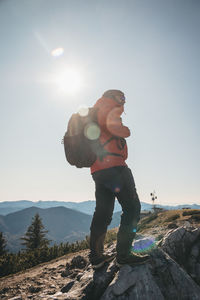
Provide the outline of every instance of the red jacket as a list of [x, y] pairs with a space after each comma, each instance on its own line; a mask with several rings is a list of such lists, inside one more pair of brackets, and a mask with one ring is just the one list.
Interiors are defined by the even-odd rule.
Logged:
[[[124, 111], [124, 107], [112, 99], [110, 98], [103, 97], [98, 100], [94, 106], [96, 108], [98, 108], [97, 113], [97, 118], [101, 133], [100, 134], [100, 140], [101, 144], [105, 143], [108, 140], [113, 136], [124, 138], [130, 137], [130, 131], [127, 127], [123, 125], [121, 119], [121, 115]], [[114, 139], [103, 147], [109, 152], [120, 154], [120, 156], [108, 155], [105, 156], [102, 161], [98, 158], [91, 167], [91, 173], [104, 169], [116, 166], [126, 166], [125, 160], [127, 159], [127, 144], [122, 149], [120, 139]]]

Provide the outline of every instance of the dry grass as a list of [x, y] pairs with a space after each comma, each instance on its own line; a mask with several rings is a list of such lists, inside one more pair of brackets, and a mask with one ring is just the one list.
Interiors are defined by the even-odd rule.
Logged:
[[[184, 213], [186, 210], [169, 210], [161, 212], [155, 213], [156, 214], [153, 213], [149, 216], [143, 218], [139, 223], [139, 229], [138, 227], [140, 233], [144, 233], [144, 231], [148, 231], [148, 229], [158, 227], [167, 227], [171, 224], [173, 223], [180, 227], [182, 225], [187, 221], [196, 226], [200, 226], [200, 220], [192, 218], [191, 217], [192, 214], [193, 216], [195, 211], [195, 215], [200, 215], [200, 210], [193, 210], [187, 209], [187, 215]], [[191, 210], [191, 215], [190, 213]]]
[[[168, 210], [156, 213], [152, 213], [147, 215], [146, 217], [142, 218], [138, 224], [138, 229], [137, 233], [139, 234], [150, 235], [152, 234], [158, 238], [164, 235], [169, 229], [174, 228], [181, 226], [184, 226], [186, 221], [187, 221], [192, 225], [196, 227], [200, 227], [200, 210], [187, 209], [184, 210]], [[115, 241], [117, 237], [118, 227], [108, 230], [106, 237], [105, 243], [108, 244], [112, 243], [112, 241]], [[184, 214], [185, 211], [187, 211], [187, 215]]]

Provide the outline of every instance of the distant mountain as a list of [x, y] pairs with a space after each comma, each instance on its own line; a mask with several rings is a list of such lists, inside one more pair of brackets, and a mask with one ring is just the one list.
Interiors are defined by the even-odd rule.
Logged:
[[[35, 207], [42, 208], [46, 208], [57, 207], [61, 206], [75, 210], [92, 216], [95, 208], [95, 201], [93, 200], [86, 201], [80, 202], [76, 202], [54, 201], [39, 201], [35, 202], [26, 200], [21, 200], [19, 201], [8, 201], [0, 202], [0, 215], [6, 215], [13, 212], [19, 211], [23, 209], [35, 206]], [[181, 209], [184, 207], [189, 207], [193, 209], [200, 209], [200, 205], [194, 204], [182, 204], [184, 205], [170, 206], [166, 206], [158, 205], [158, 207], [162, 207], [162, 208], [170, 210], [171, 209]], [[148, 203], [142, 202], [141, 203], [142, 210], [150, 210], [152, 209], [152, 205]], [[115, 207], [114, 212], [118, 212], [121, 211], [121, 207], [117, 200], [115, 203]]]
[[63, 207], [58, 207], [43, 209], [36, 207], [30, 207], [32, 208], [27, 208], [14, 213], [9, 214], [5, 216], [0, 216], [0, 229], [5, 235], [8, 242], [8, 249], [13, 252], [18, 251], [21, 247], [22, 249], [20, 237], [24, 235], [32, 221], [33, 216], [38, 212], [42, 220], [43, 224], [48, 231], [47, 238], [53, 241], [51, 244], [65, 242], [73, 242], [77, 240], [82, 240], [89, 233], [89, 229], [92, 217], [89, 215]]
[[[89, 234], [92, 215], [95, 208], [95, 201], [88, 201], [77, 203], [70, 202], [48, 201], [30, 202], [32, 201], [16, 201], [14, 202], [4, 202], [0, 203], [0, 213], [2, 214], [2, 209], [9, 209], [16, 208], [19, 210], [12, 213], [10, 213], [4, 216], [0, 215], [0, 231], [4, 233], [7, 241], [7, 248], [12, 252], [17, 252], [22, 248], [20, 239], [25, 233], [29, 225], [31, 224], [33, 216], [38, 212], [45, 227], [49, 231], [46, 238], [52, 240], [51, 244], [65, 242], [73, 242], [77, 240], [82, 240]], [[116, 200], [115, 208], [115, 212], [113, 215], [112, 221], [109, 228], [111, 228], [119, 226], [121, 213], [121, 208], [118, 202]], [[184, 207], [189, 207], [195, 209], [200, 209], [200, 205], [195, 204], [191, 205], [168, 206], [158, 206], [167, 209], [181, 209]], [[147, 203], [142, 203], [142, 210], [151, 210], [152, 205]], [[42, 208], [34, 206], [23, 209], [24, 205], [30, 205], [34, 204], [38, 206], [44, 206], [49, 208]], [[57, 205], [62, 203], [75, 208], [75, 209]], [[54, 207], [47, 207], [53, 205]], [[87, 214], [83, 212], [88, 212]]]
[[[7, 246], [8, 250], [12, 252], [16, 252], [22, 249], [21, 241], [20, 238], [24, 235], [32, 221], [32, 219], [37, 212], [40, 215], [45, 229], [49, 231], [47, 235], [48, 239], [52, 240], [51, 245], [55, 243], [75, 242], [75, 241], [84, 239], [86, 235], [88, 235], [90, 231], [90, 227], [92, 216], [64, 207], [59, 207], [43, 209], [36, 207], [32, 207], [21, 210], [14, 213], [11, 213], [5, 216], [0, 216], [0, 231], [4, 233], [7, 241]], [[119, 225], [119, 212], [113, 215], [113, 221], [109, 228], [115, 227]]]
[[95, 201], [89, 200], [90, 201], [79, 202], [75, 202], [55, 201], [39, 201], [35, 202], [26, 200], [20, 200], [18, 201], [8, 201], [0, 202], [0, 215], [6, 215], [10, 213], [14, 212], [27, 208], [35, 206], [35, 207], [42, 208], [46, 208], [57, 207], [61, 206], [75, 210], [91, 215], [93, 214], [95, 207]]

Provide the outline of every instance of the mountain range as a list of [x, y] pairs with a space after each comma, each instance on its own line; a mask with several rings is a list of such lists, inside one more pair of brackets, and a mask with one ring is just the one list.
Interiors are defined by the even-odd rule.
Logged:
[[32, 219], [37, 212], [40, 216], [43, 224], [45, 228], [48, 232], [46, 236], [51, 242], [51, 246], [55, 243], [60, 244], [58, 243], [73, 242], [79, 240], [83, 240], [89, 232], [90, 223], [91, 223], [92, 216], [64, 207], [55, 207], [43, 209], [36, 207], [32, 207], [28, 208], [9, 214], [5, 216], [0, 216], [0, 231], [4, 233], [7, 243], [7, 247], [11, 252], [15, 252], [22, 249], [21, 242], [23, 242], [19, 239], [23, 236], [32, 222]]
[[[12, 252], [16, 252], [22, 249], [21, 241], [20, 239], [25, 233], [30, 225], [35, 214], [38, 213], [42, 220], [45, 229], [48, 230], [47, 237], [51, 241], [51, 245], [57, 243], [74, 242], [79, 240], [83, 240], [85, 236], [89, 234], [92, 217], [95, 207], [95, 201], [88, 201], [76, 203], [72, 202], [46, 201], [40, 201], [36, 202], [28, 201], [8, 201], [0, 203], [0, 232], [3, 232], [7, 242], [7, 249]], [[116, 200], [115, 208], [111, 224], [110, 224], [109, 228], [119, 227], [121, 211], [121, 207]], [[200, 205], [192, 204], [194, 205], [164, 206], [161, 208], [170, 209], [180, 209], [183, 207], [189, 207], [195, 209], [200, 209]], [[143, 210], [152, 210], [152, 205], [147, 203], [142, 202], [141, 205]], [[10, 211], [15, 211], [13, 212], [7, 213]]]
[[[94, 211], [95, 207], [95, 201], [93, 200], [85, 201], [81, 202], [77, 202], [55, 201], [39, 201], [35, 202], [27, 200], [21, 200], [17, 201], [6, 201], [0, 202], [0, 215], [6, 215], [10, 213], [34, 206], [40, 208], [48, 208], [61, 206], [75, 210], [87, 214], [92, 215]], [[181, 209], [184, 207], [189, 207], [193, 209], [200, 209], [200, 205], [194, 204], [184, 204], [182, 205], [173, 206], [165, 205], [157, 205], [157, 207], [161, 207], [168, 210], [173, 209]], [[152, 204], [141, 202], [141, 209], [144, 210], [151, 210], [152, 208]], [[121, 211], [121, 207], [117, 200], [115, 203], [115, 207], [114, 212], [116, 212]]]
[[[7, 249], [11, 252], [16, 252], [23, 249], [22, 244], [21, 238], [26, 232], [28, 228], [32, 223], [32, 219], [37, 212], [40, 216], [43, 224], [45, 228], [48, 232], [46, 236], [51, 241], [50, 245], [63, 243], [70, 242], [74, 242], [79, 240], [83, 240], [89, 233], [92, 216], [81, 212], [70, 209], [65, 207], [60, 206], [43, 209], [45, 208], [31, 207], [3, 216], [0, 216], [0, 232], [3, 232], [7, 242]], [[119, 226], [121, 212], [117, 212], [113, 214], [112, 222], [108, 228], [111, 228]]]

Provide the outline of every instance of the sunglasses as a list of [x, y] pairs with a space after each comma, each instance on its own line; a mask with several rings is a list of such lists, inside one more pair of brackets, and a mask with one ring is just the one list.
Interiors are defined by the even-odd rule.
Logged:
[[117, 95], [115, 98], [118, 103], [123, 104], [124, 104], [126, 99], [124, 95]]

